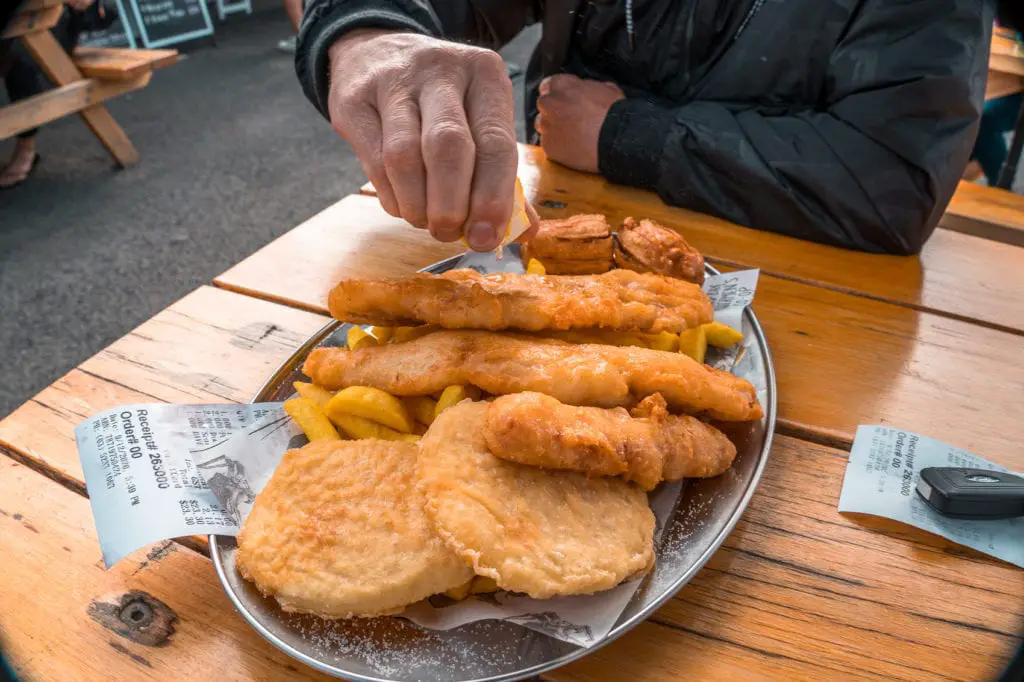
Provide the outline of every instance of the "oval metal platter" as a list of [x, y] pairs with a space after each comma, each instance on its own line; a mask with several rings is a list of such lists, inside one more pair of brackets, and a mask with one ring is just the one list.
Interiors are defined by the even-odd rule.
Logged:
[[[446, 631], [427, 630], [398, 617], [329, 622], [312, 616], [285, 613], [236, 572], [234, 558], [236, 547], [234, 537], [210, 536], [210, 547], [217, 574], [234, 606], [261, 635], [290, 656], [324, 673], [361, 682], [400, 682], [426, 680], [449, 680], [453, 682], [505, 682], [530, 677], [568, 663], [613, 640], [642, 622], [681, 588], [701, 569], [728, 536], [748, 505], [766, 465], [773, 435], [777, 404], [775, 376], [771, 356], [759, 321], [748, 307], [743, 317], [745, 375], [752, 376], [765, 408], [765, 418], [728, 432], [739, 450], [733, 468], [717, 478], [686, 481], [680, 500], [656, 546], [656, 564], [608, 634], [590, 647], [580, 647], [506, 621], [480, 621]], [[282, 401], [293, 395], [292, 381], [305, 379], [300, 365], [313, 347], [344, 345], [349, 324], [332, 321], [311, 337], [274, 374], [254, 397], [253, 402]], [[442, 273], [460, 266], [461, 255], [429, 266], [423, 272]], [[517, 245], [512, 245], [506, 257], [518, 258]], [[708, 265], [707, 272], [712, 275], [719, 273]]]

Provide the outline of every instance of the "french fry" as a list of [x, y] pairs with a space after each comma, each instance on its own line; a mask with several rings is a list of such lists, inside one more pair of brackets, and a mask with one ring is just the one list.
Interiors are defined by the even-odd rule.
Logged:
[[545, 266], [538, 260], [534, 258], [530, 258], [526, 267], [526, 274], [539, 275], [546, 275], [547, 273]]
[[477, 400], [480, 396], [480, 391], [475, 386], [469, 385], [453, 385], [445, 388], [437, 402], [435, 409], [435, 418], [449, 408], [466, 399]]
[[295, 381], [297, 382], [293, 382], [293, 387], [300, 396], [309, 400], [317, 405], [322, 410], [334, 395], [334, 393], [312, 383]]
[[365, 347], [378, 345], [378, 340], [373, 336], [361, 328], [353, 325], [349, 330], [347, 334], [347, 345], [350, 350], [354, 351]]
[[401, 399], [408, 410], [417, 422], [429, 426], [433, 421], [435, 417], [437, 402], [429, 396], [409, 396]]
[[398, 440], [415, 442], [419, 440], [420, 436], [414, 434], [402, 433], [374, 421], [346, 413], [333, 413], [329, 417], [332, 423], [348, 436], [354, 439], [376, 439], [398, 441]]
[[470, 580], [458, 586], [445, 591], [443, 594], [448, 597], [454, 600], [459, 601], [466, 599], [469, 595], [471, 591], [471, 587], [475, 580], [471, 578]]
[[377, 340], [379, 344], [384, 344], [390, 341], [394, 333], [394, 328], [390, 327], [375, 326], [371, 328], [371, 332]]
[[437, 325], [421, 325], [412, 327], [395, 327], [391, 340], [395, 343], [408, 342], [426, 335], [438, 330]]
[[679, 335], [664, 331], [658, 334], [646, 334], [642, 335], [647, 342], [648, 348], [670, 352], [677, 352], [679, 349]]
[[337, 415], [351, 415], [375, 422], [398, 432], [409, 434], [413, 432], [413, 420], [404, 404], [396, 397], [382, 390], [373, 387], [351, 386], [340, 391], [332, 397], [324, 410], [328, 417], [337, 424]]
[[721, 323], [717, 322], [713, 322], [703, 325], [707, 339], [708, 345], [723, 348], [732, 346], [743, 340], [743, 334], [739, 331]]
[[708, 343], [704, 325], [689, 329], [679, 334], [679, 351], [687, 355], [700, 363], [704, 363]]
[[327, 440], [341, 440], [340, 435], [321, 409], [314, 402], [307, 398], [302, 397], [290, 399], [284, 402], [284, 408], [286, 412], [302, 429], [310, 441]]
[[496, 582], [490, 577], [477, 575], [473, 578], [470, 585], [469, 592], [471, 594], [481, 594], [497, 592], [500, 589]]

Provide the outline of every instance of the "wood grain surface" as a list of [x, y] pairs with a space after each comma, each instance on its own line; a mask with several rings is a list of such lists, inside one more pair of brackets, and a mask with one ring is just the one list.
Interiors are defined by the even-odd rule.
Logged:
[[[597, 682], [627, 679], [660, 681], [757, 679], [778, 680], [808, 679], [971, 680], [992, 678], [1008, 660], [1024, 619], [1024, 575], [1018, 569], [921, 532], [880, 519], [837, 513], [836, 506], [847, 456], [842, 451], [779, 436], [761, 484], [744, 518], [704, 570], [654, 617], [617, 642], [545, 678]], [[0, 456], [0, 551], [20, 558], [0, 574], [0, 602], [6, 646], [19, 673], [38, 679], [91, 679], [103, 671], [124, 673], [113, 679], [221, 679], [225, 669], [240, 680], [313, 679], [313, 672], [285, 658], [256, 635], [231, 608], [207, 559], [173, 542], [140, 551], [108, 572], [103, 570], [86, 499], [12, 460]], [[126, 595], [139, 591], [166, 604], [178, 619], [174, 634], [152, 647], [109, 630], [109, 619], [96, 620], [96, 604], [122, 604]], [[54, 627], [61, 631], [61, 647], [47, 648]], [[52, 604], [52, 609], [21, 609], [28, 602]], [[71, 434], [50, 432], [59, 448]], [[232, 384], [251, 381], [232, 372]], [[103, 381], [85, 376], [99, 391]]]
[[145, 49], [78, 47], [73, 54], [74, 65], [87, 77], [103, 80], [131, 80], [138, 76], [176, 63], [179, 58], [178, 51], [173, 49]]
[[1024, 76], [1006, 72], [990, 70], [986, 84], [985, 95], [985, 101], [996, 99], [1024, 91]]
[[247, 403], [263, 383], [294, 350], [328, 320], [323, 317], [209, 287], [202, 287], [155, 316], [39, 393], [0, 423], [0, 448], [7, 447], [29, 461], [44, 466], [51, 476], [74, 485], [83, 479], [72, 430], [79, 422], [102, 410], [122, 404], [162, 402], [179, 403]]
[[27, 682], [50, 680], [319, 680], [328, 679], [274, 649], [241, 619], [221, 588], [208, 559], [176, 543], [166, 542], [137, 552], [107, 572], [104, 568], [87, 499], [8, 458], [0, 455], [0, 554], [6, 558], [0, 576], [0, 629], [4, 650], [19, 677]]
[[[884, 423], [926, 433], [1010, 466], [1024, 467], [1024, 456], [1018, 444], [1024, 440], [1024, 422], [1018, 418], [1024, 367], [1019, 358], [1023, 342], [1019, 336], [884, 302], [762, 274], [753, 308], [765, 327], [774, 358], [779, 384], [781, 425], [802, 435], [831, 442], [849, 443], [858, 424]], [[459, 251], [458, 247], [438, 243], [384, 213], [371, 197], [350, 197], [290, 232], [214, 280], [217, 284], [247, 294], [326, 314], [326, 294], [342, 275], [375, 277], [410, 272]]]
[[1014, 245], [1019, 247], [1024, 246], [1024, 196], [1000, 188], [983, 186], [972, 182], [961, 181], [955, 194], [940, 223], [945, 228], [988, 239]]
[[[309, 310], [325, 311], [327, 291], [343, 276], [381, 276], [391, 273], [408, 273], [465, 251], [463, 243], [438, 243], [426, 231], [416, 229], [384, 212], [375, 197], [348, 196], [272, 242], [214, 279], [215, 285], [234, 291], [285, 303]], [[300, 259], [277, 261], [278, 258]]]
[[150, 73], [144, 73], [132, 79], [110, 82], [101, 82], [90, 79], [79, 80], [47, 91], [0, 108], [0, 140], [94, 106], [109, 99], [147, 86], [151, 77]]

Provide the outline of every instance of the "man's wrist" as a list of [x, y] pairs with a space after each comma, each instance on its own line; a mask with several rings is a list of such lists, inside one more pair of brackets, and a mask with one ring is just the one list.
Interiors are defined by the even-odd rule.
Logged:
[[675, 116], [675, 111], [640, 98], [627, 98], [615, 102], [610, 109], [600, 131], [598, 149], [598, 165], [601, 175], [613, 182], [648, 189], [656, 189], [661, 173], [661, 163], [662, 153], [671, 130]]
[[368, 41], [382, 35], [405, 32], [403, 29], [383, 28], [357, 28], [340, 35], [328, 49], [329, 58], [332, 66], [338, 58], [344, 58], [344, 54], [352, 50], [358, 49]]
[[343, 2], [332, 0], [310, 0], [307, 4], [306, 14], [299, 32], [295, 63], [296, 72], [305, 93], [325, 118], [329, 118], [328, 103], [330, 66], [333, 59], [331, 55], [338, 44], [344, 42], [343, 38], [358, 31], [389, 30], [409, 31], [430, 35], [441, 32], [439, 27], [429, 14], [407, 11], [406, 3], [401, 0], [354, 0]]

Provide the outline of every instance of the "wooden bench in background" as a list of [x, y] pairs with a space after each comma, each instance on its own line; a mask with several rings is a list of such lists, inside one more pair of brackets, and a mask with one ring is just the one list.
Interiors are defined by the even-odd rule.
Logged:
[[58, 21], [63, 10], [60, 0], [28, 0], [3, 33], [3, 38], [19, 38], [36, 62], [56, 87], [33, 97], [0, 108], [0, 139], [4, 139], [77, 112], [120, 166], [126, 166], [138, 161], [138, 153], [127, 136], [102, 104], [115, 96], [143, 88], [149, 83], [153, 71], [174, 63], [179, 58], [176, 50], [154, 50], [107, 48], [78, 48], [73, 57], [68, 55], [49, 31]]
[[943, 228], [1017, 246], [1024, 246], [1024, 197], [1003, 189], [983, 186], [971, 182], [961, 181], [940, 223]]

